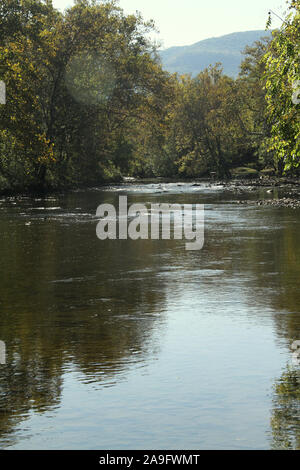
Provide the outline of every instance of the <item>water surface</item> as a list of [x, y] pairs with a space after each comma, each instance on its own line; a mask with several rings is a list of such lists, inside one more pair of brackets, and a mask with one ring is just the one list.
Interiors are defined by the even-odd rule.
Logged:
[[[260, 449], [300, 447], [299, 385], [297, 368], [291, 369], [291, 343], [300, 338], [300, 225], [299, 210], [251, 205], [238, 205], [234, 194], [221, 186], [153, 183], [149, 184], [128, 184], [41, 198], [1, 198], [0, 203], [0, 340], [5, 341], [7, 350], [6, 365], [0, 365], [0, 442], [2, 449]], [[185, 204], [205, 204], [205, 245], [201, 251], [186, 252], [184, 240], [99, 241], [96, 236], [96, 208], [102, 203], [118, 204], [118, 195], [128, 195], [128, 204], [163, 202]], [[242, 196], [248, 199], [262, 198], [260, 191]]]

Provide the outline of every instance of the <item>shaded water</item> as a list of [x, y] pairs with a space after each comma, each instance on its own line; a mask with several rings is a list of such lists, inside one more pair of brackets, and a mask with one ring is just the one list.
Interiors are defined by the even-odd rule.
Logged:
[[[19, 449], [252, 449], [300, 447], [300, 402], [297, 369], [289, 371], [292, 357], [291, 343], [300, 338], [300, 243], [300, 225], [299, 210], [251, 205], [237, 205], [233, 193], [220, 187], [174, 184], [125, 185], [39, 199], [25, 198], [0, 200], [0, 340], [5, 341], [7, 350], [6, 365], [0, 365], [0, 443], [2, 448]], [[128, 203], [205, 203], [205, 245], [201, 251], [187, 252], [184, 240], [99, 241], [96, 236], [96, 208], [103, 202], [118, 204], [119, 194], [128, 195]], [[262, 197], [261, 193], [251, 193], [247, 198]]]

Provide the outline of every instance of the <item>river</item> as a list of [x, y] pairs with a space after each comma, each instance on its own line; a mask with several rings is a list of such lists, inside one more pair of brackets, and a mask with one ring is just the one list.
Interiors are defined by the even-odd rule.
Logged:
[[[300, 211], [287, 208], [237, 204], [237, 195], [220, 185], [180, 183], [125, 184], [43, 197], [0, 198], [0, 338], [6, 345], [6, 363], [0, 366], [0, 447], [7, 449], [244, 449], [300, 448], [299, 367], [292, 364], [292, 342], [300, 339]], [[185, 240], [99, 240], [96, 235], [96, 208], [103, 203], [118, 204], [119, 195], [127, 195], [129, 203], [152, 203], [205, 204], [205, 241], [202, 251], [185, 251]], [[252, 192], [242, 197], [255, 199], [262, 196], [261, 191]]]

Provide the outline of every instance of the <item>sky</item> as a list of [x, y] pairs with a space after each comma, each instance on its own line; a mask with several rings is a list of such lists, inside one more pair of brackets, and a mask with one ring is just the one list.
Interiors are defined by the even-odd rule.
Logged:
[[[286, 7], [286, 0], [253, 0], [247, 1], [243, 0], [119, 0], [119, 5], [128, 14], [139, 11], [146, 20], [153, 19], [159, 32], [152, 37], [161, 43], [163, 48], [175, 46], [189, 45], [207, 38], [220, 36], [234, 32], [253, 30], [264, 30], [270, 9], [283, 18]], [[73, 4], [73, 0], [53, 0], [54, 7], [62, 9]], [[281, 21], [274, 17], [273, 27], [281, 26]]]

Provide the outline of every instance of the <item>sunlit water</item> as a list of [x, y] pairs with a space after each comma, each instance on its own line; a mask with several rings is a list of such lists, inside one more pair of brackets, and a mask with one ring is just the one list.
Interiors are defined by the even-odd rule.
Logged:
[[[0, 261], [0, 339], [6, 343], [6, 365], [0, 365], [0, 442], [3, 449], [268, 449], [300, 446], [299, 384], [296, 367], [292, 365], [292, 342], [300, 338], [300, 214], [299, 210], [251, 205], [238, 205], [234, 194], [219, 185], [157, 184], [130, 184], [42, 198], [1, 198], [0, 203], [1, 256]], [[136, 202], [147, 204], [158, 202], [205, 205], [205, 243], [202, 251], [185, 251], [185, 240], [119, 240], [100, 241], [96, 236], [96, 209], [102, 202], [118, 205], [118, 195], [128, 195], [128, 204]], [[252, 192], [242, 197], [255, 199], [263, 195]]]

